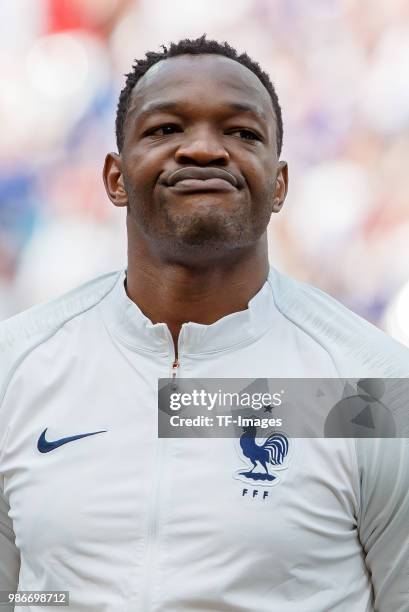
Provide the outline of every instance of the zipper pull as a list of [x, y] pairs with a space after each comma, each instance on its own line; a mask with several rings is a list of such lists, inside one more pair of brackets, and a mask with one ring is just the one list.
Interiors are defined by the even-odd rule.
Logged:
[[178, 359], [175, 359], [175, 360], [172, 365], [172, 388], [173, 390], [177, 389], [177, 384], [176, 380], [177, 376], [177, 371], [180, 366]]

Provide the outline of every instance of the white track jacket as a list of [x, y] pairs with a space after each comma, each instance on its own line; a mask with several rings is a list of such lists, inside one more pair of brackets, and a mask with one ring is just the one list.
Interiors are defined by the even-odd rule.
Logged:
[[[125, 271], [105, 275], [48, 304], [35, 307], [0, 324], [0, 590], [69, 590], [72, 612], [406, 612], [409, 608], [409, 442], [397, 439], [299, 438], [290, 441], [291, 459], [274, 487], [244, 483], [235, 476], [246, 460], [234, 439], [158, 439], [157, 380], [170, 376], [175, 350], [166, 324], [152, 324], [127, 296], [124, 287]], [[205, 378], [346, 377], [409, 377], [409, 350], [317, 289], [288, 278], [271, 268], [267, 282], [251, 300], [247, 310], [231, 314], [208, 326], [190, 322], [183, 325], [179, 339], [179, 377]], [[47, 610], [27, 604], [15, 610]]]

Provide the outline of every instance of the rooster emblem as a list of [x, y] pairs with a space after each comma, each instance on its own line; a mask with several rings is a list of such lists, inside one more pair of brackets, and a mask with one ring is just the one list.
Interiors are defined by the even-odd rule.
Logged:
[[265, 484], [271, 484], [278, 479], [278, 476], [269, 472], [269, 466], [276, 466], [276, 469], [281, 469], [285, 467], [283, 463], [288, 454], [289, 448], [289, 442], [287, 437], [280, 433], [271, 434], [261, 445], [256, 442], [257, 427], [253, 425], [243, 428], [244, 433], [240, 436], [240, 446], [242, 454], [250, 461], [253, 467], [249, 470], [241, 470], [235, 475], [241, 480], [250, 481], [248, 480], [261, 481]]

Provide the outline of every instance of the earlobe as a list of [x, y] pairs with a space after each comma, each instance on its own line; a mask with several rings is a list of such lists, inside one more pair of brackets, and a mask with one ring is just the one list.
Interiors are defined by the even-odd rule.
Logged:
[[272, 209], [273, 214], [274, 213], [278, 213], [281, 209], [283, 207], [284, 201], [277, 198], [275, 198], [274, 201]]
[[120, 207], [128, 205], [128, 197], [125, 189], [121, 167], [121, 157], [116, 153], [108, 153], [106, 156], [103, 171], [103, 178], [106, 191], [109, 198], [114, 205]]

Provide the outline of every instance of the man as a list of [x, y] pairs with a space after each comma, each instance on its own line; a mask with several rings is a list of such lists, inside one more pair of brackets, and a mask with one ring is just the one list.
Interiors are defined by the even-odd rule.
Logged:
[[268, 76], [249, 57], [204, 37], [186, 40], [136, 62], [120, 98], [117, 119], [118, 154], [108, 153], [103, 174], [108, 196], [116, 206], [127, 206], [128, 271], [106, 275], [47, 305], [37, 307], [3, 324], [1, 348], [0, 445], [0, 590], [68, 590], [73, 611], [253, 611], [257, 612], [400, 611], [409, 609], [407, 519], [409, 508], [408, 448], [403, 440], [302, 438], [271, 441], [269, 453], [283, 469], [273, 488], [236, 472], [248, 458], [255, 461], [253, 431], [249, 428], [238, 449], [235, 439], [157, 439], [157, 382], [159, 378], [408, 377], [409, 351], [323, 293], [281, 275], [268, 265], [266, 230], [271, 214], [280, 212], [288, 187], [287, 163], [279, 161], [282, 139], [281, 109]]

